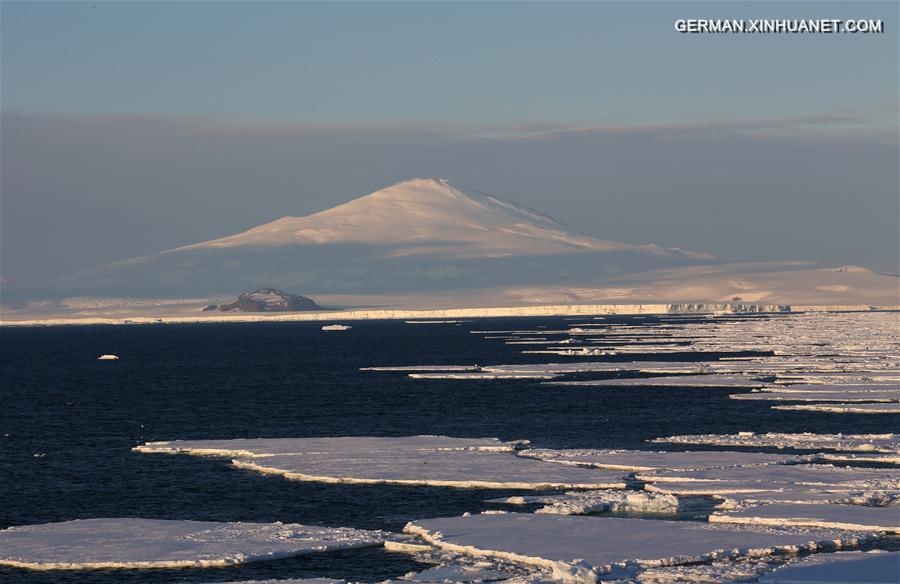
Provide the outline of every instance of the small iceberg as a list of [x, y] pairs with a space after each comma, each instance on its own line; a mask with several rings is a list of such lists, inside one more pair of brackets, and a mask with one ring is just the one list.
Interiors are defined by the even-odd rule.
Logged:
[[350, 325], [333, 324], [329, 325], [322, 326], [321, 331], [344, 331], [348, 330], [352, 328]]
[[98, 357], [98, 360], [119, 360], [119, 356], [112, 354], [103, 354]]

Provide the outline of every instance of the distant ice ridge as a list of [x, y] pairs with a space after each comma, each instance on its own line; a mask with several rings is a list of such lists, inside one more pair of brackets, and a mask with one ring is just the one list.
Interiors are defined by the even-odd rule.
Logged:
[[0, 565], [39, 570], [73, 570], [107, 568], [177, 568], [225, 566], [263, 560], [271, 560], [302, 554], [380, 545], [384, 542], [382, 532], [276, 523], [227, 523], [127, 518], [103, 518], [11, 527], [0, 532]]
[[278, 474], [290, 479], [321, 482], [342, 483], [427, 485], [469, 488], [510, 488], [533, 489], [562, 488], [624, 488], [626, 483], [622, 473], [560, 465], [516, 456], [514, 452], [522, 443], [502, 442], [495, 438], [469, 439], [438, 436], [411, 436], [391, 438], [369, 437], [261, 439], [153, 442], [136, 447], [136, 451], [148, 453], [189, 454], [234, 457], [231, 462], [237, 467]]

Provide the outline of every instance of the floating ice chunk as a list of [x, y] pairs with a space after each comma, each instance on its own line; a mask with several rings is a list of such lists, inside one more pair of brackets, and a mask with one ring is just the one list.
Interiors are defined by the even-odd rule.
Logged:
[[438, 547], [449, 551], [476, 556], [497, 557], [554, 570], [557, 580], [572, 582], [593, 582], [602, 574], [620, 570], [625, 571], [629, 565], [646, 567], [695, 563], [720, 558], [763, 555], [778, 552], [792, 553], [856, 545], [871, 536], [853, 536], [834, 530], [810, 529], [800, 532], [772, 528], [760, 529], [717, 526], [704, 523], [539, 514], [509, 513], [420, 520], [406, 524], [405, 532], [418, 535]]
[[599, 380], [548, 382], [555, 385], [594, 386], [608, 386], [612, 387], [623, 386], [648, 387], [736, 387], [755, 388], [764, 387], [765, 383], [744, 375], [691, 375], [664, 377], [634, 378]]
[[831, 462], [871, 463], [900, 465], [900, 456], [893, 454], [859, 454], [835, 452], [823, 452], [815, 455], [815, 459]]
[[396, 366], [368, 367], [360, 368], [360, 371], [400, 372], [421, 371], [476, 371], [480, 368], [475, 365], [420, 365], [416, 366]]
[[900, 454], [900, 434], [825, 434], [803, 433], [775, 433], [757, 434], [750, 431], [731, 435], [713, 434], [685, 435], [657, 438], [650, 441], [660, 443], [699, 444], [732, 446], [791, 448], [809, 450], [824, 449], [842, 451], [878, 452], [896, 454]]
[[871, 551], [869, 552], [841, 552], [826, 554], [816, 554], [801, 559], [791, 564], [776, 569], [773, 573], [765, 575], [759, 580], [759, 584], [845, 584], [849, 583], [870, 584], [897, 584], [900, 580], [900, 552]]
[[682, 469], [687, 470], [741, 466], [796, 463], [808, 461], [811, 457], [757, 453], [725, 451], [662, 452], [630, 450], [583, 449], [555, 450], [551, 449], [529, 449], [518, 452], [522, 456], [537, 458], [545, 461], [627, 471], [646, 471], [658, 469]]
[[900, 532], [900, 510], [896, 507], [880, 507], [826, 503], [803, 504], [799, 503], [775, 503], [750, 507], [739, 510], [713, 513], [709, 518], [710, 523], [719, 523], [816, 527], [851, 530]]
[[781, 385], [766, 387], [765, 391], [780, 393], [815, 393], [836, 392], [841, 393], [850, 392], [857, 393], [874, 392], [881, 393], [893, 390], [900, 399], [900, 386], [892, 383], [878, 384], [874, 383], [858, 384], [845, 384], [821, 383], [819, 384], [801, 384]]
[[900, 393], [896, 389], [886, 391], [866, 391], [860, 392], [846, 391], [806, 392], [802, 393], [798, 392], [772, 392], [764, 391], [742, 394], [729, 395], [730, 399], [757, 401], [811, 401], [862, 402], [893, 402], [896, 406], [900, 401]]
[[224, 582], [214, 583], [215, 584], [347, 584], [346, 580], [337, 580], [325, 578], [303, 578], [299, 579], [276, 579], [254, 580]]
[[867, 488], [873, 485], [885, 485], [889, 488], [900, 488], [900, 480], [895, 469], [837, 467], [829, 465], [809, 464], [775, 465], [694, 470], [660, 470], [637, 474], [639, 479], [654, 482], [686, 482], [690, 481], [720, 483], [755, 484], [772, 489], [779, 485], [794, 486], [798, 485], [830, 487], [846, 490], [853, 488]]
[[705, 373], [709, 372], [708, 364], [689, 362], [645, 361], [641, 362], [592, 362], [570, 363], [524, 364], [499, 365], [482, 367], [484, 371], [507, 372], [566, 374], [579, 373], [635, 371], [645, 373]]
[[438, 583], [456, 583], [504, 581], [509, 579], [510, 574], [495, 569], [489, 565], [468, 565], [455, 563], [440, 565], [406, 577], [405, 580], [413, 582]]
[[325, 325], [321, 327], [321, 331], [345, 331], [349, 330], [353, 327], [349, 325], [335, 324]]
[[98, 360], [119, 360], [119, 356], [112, 354], [103, 354], [98, 357]]
[[513, 451], [520, 444], [501, 442], [495, 439], [464, 439], [435, 436], [416, 436], [396, 438], [362, 437], [203, 441], [181, 441], [148, 443], [134, 449], [143, 452], [181, 453], [205, 455], [236, 456], [231, 463], [238, 467], [282, 475], [290, 479], [338, 483], [379, 483], [444, 486], [467, 488], [511, 488], [534, 489], [557, 488], [622, 488], [626, 483], [621, 473], [561, 465], [515, 456]]
[[408, 377], [418, 379], [433, 379], [456, 380], [525, 380], [529, 379], [550, 380], [559, 377], [553, 374], [537, 373], [511, 373], [489, 372], [480, 372], [474, 371], [456, 373], [452, 372], [442, 373], [410, 373]]
[[574, 491], [559, 495], [517, 496], [489, 501], [493, 502], [511, 504], [542, 503], [547, 505], [535, 512], [544, 513], [568, 515], [581, 515], [598, 512], [627, 512], [673, 514], [679, 511], [679, 499], [671, 495], [641, 491], [602, 490], [604, 491]]
[[383, 544], [383, 535], [379, 532], [345, 528], [335, 528], [275, 523], [228, 523], [125, 518], [79, 520], [57, 523], [17, 526], [0, 531], [0, 565], [40, 570], [59, 569], [138, 568], [171, 568], [225, 566], [254, 561], [277, 559], [305, 553], [322, 552]]
[[816, 412], [839, 413], [868, 414], [900, 414], [900, 402], [893, 403], [861, 403], [805, 404], [785, 405], [773, 406], [772, 409], [781, 410], [812, 411]]
[[341, 453], [373, 453], [373, 457], [380, 452], [450, 450], [480, 450], [512, 452], [524, 442], [505, 442], [495, 438], [460, 438], [431, 435], [400, 437], [345, 437], [246, 439], [216, 440], [182, 440], [155, 442], [148, 442], [133, 448], [136, 452], [157, 453], [247, 457], [270, 457], [274, 455], [313, 454], [329, 453], [337, 455]]

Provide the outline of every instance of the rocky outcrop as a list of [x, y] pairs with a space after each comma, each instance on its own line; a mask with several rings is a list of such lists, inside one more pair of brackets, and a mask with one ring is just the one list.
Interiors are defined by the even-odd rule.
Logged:
[[305, 296], [290, 293], [286, 293], [274, 288], [261, 288], [254, 291], [241, 294], [235, 302], [218, 306], [208, 306], [202, 310], [207, 311], [213, 310], [227, 312], [284, 312], [313, 311], [324, 310], [315, 301]]

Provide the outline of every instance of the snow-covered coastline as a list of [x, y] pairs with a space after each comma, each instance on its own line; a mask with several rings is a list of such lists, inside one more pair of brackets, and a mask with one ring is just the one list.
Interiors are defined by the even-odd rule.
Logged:
[[434, 319], [500, 317], [634, 315], [675, 314], [711, 314], [841, 312], [900, 311], [900, 306], [834, 305], [781, 305], [708, 303], [686, 304], [660, 304], [614, 304], [546, 305], [474, 308], [424, 309], [362, 309], [339, 311], [276, 313], [210, 314], [161, 316], [69, 317], [12, 320], [6, 319], [0, 320], [0, 326], [112, 325], [137, 324], [188, 324], [211, 323], [376, 320]]

